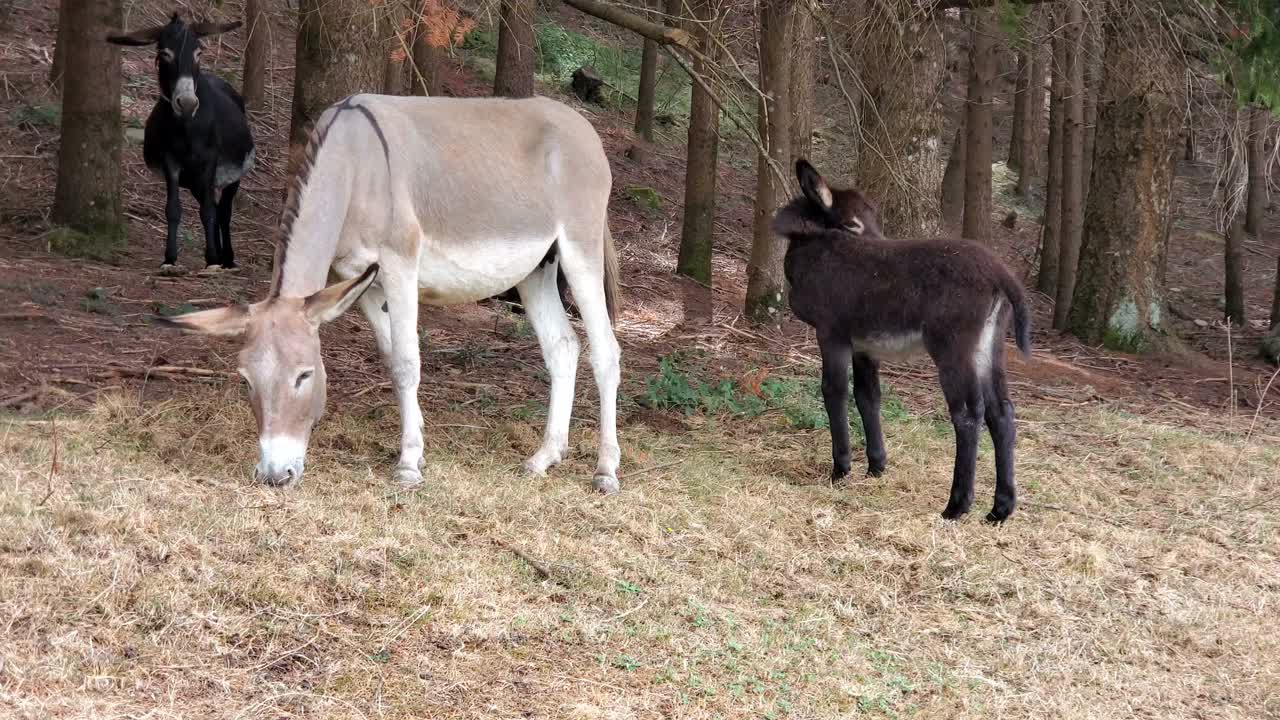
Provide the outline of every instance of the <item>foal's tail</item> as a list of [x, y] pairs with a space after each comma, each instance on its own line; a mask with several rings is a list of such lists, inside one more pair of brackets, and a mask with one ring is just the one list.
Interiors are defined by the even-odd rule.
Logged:
[[1005, 294], [1012, 308], [1013, 314], [1015, 341], [1018, 348], [1025, 358], [1029, 358], [1031, 353], [1031, 323], [1029, 310], [1026, 304], [1025, 292], [1020, 282], [1006, 269], [1000, 274], [999, 287]]
[[616, 323], [620, 297], [619, 280], [619, 266], [614, 242], [606, 219], [603, 236], [604, 291], [607, 310], [611, 323]]

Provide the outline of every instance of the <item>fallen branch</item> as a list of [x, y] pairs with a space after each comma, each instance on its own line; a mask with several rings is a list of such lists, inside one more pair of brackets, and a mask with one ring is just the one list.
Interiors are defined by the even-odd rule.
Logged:
[[560, 580], [553, 575], [549, 568], [517, 547], [511, 545], [500, 539], [493, 539], [494, 544], [501, 548], [506, 550], [530, 566], [541, 579], [546, 580], [551, 580], [568, 588], [568, 584]]
[[52, 458], [47, 481], [48, 487], [47, 491], [43, 498], [37, 503], [37, 507], [42, 507], [50, 498], [54, 491], [54, 481], [56, 473], [59, 467], [59, 450], [56, 419], [56, 415], [52, 420]]
[[563, 0], [565, 4], [582, 12], [636, 33], [646, 38], [663, 45], [676, 45], [686, 49], [693, 49], [693, 39], [686, 31], [652, 22], [616, 6], [594, 0]]

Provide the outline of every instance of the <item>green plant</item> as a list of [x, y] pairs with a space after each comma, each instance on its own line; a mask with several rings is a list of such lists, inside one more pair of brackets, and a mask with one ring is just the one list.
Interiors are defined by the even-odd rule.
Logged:
[[119, 310], [109, 299], [109, 294], [106, 289], [99, 287], [88, 289], [81, 301], [81, 306], [85, 311], [114, 318], [119, 315]]
[[56, 103], [20, 105], [10, 113], [12, 123], [19, 129], [30, 131], [36, 131], [44, 129], [55, 129], [60, 126], [61, 118], [61, 106]]
[[90, 259], [104, 262], [113, 259], [117, 252], [123, 247], [124, 241], [123, 233], [106, 230], [99, 232], [86, 232], [68, 227], [58, 227], [48, 235], [48, 248], [50, 252], [68, 257]]

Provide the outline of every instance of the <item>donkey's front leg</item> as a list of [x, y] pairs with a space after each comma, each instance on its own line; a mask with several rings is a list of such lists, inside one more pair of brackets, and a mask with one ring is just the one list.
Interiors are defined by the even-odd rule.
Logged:
[[179, 169], [175, 166], [171, 165], [166, 168], [165, 176], [166, 190], [166, 242], [163, 262], [161, 267], [162, 271], [169, 271], [176, 267], [178, 256], [178, 235], [181, 223], [182, 209], [181, 200], [179, 194]]
[[579, 341], [569, 322], [557, 288], [558, 262], [553, 261], [535, 270], [516, 287], [539, 342], [550, 380], [550, 388], [547, 419], [542, 446], [536, 453], [524, 462], [525, 470], [539, 475], [561, 461], [568, 448], [568, 435], [580, 349]]
[[851, 456], [849, 439], [848, 402], [848, 382], [852, 351], [850, 343], [847, 339], [820, 335], [819, 344], [823, 364], [821, 387], [831, 434], [833, 463], [831, 479], [836, 481], [850, 474]]
[[880, 417], [881, 393], [878, 362], [869, 356], [860, 353], [854, 355], [852, 359], [855, 401], [863, 426], [868, 464], [868, 475], [875, 477], [882, 475], [886, 466], [886, 454]]
[[[423, 420], [417, 393], [420, 380], [420, 354], [417, 323], [418, 301], [416, 273], [399, 270], [386, 270], [392, 263], [385, 263], [381, 281], [386, 300], [390, 334], [390, 353], [385, 359], [392, 378], [398, 402], [401, 424], [401, 453], [393, 478], [403, 487], [414, 487], [422, 482], [421, 467], [423, 455]], [[408, 260], [395, 263], [415, 267], [415, 261]]]

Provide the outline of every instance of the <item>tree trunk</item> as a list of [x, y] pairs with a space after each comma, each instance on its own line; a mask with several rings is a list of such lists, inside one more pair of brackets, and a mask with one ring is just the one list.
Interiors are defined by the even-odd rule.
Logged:
[[1145, 22], [1160, 23], [1150, 8], [1134, 4], [1113, 6], [1106, 27], [1106, 76], [1100, 96], [1094, 182], [1088, 206], [1077, 285], [1067, 328], [1086, 342], [1124, 350], [1139, 350], [1147, 346], [1161, 326], [1165, 308], [1159, 270], [1167, 241], [1167, 223], [1172, 204], [1170, 191], [1175, 151], [1185, 91], [1181, 65], [1158, 32], [1132, 33], [1131, 28]]
[[1259, 106], [1252, 106], [1249, 111], [1248, 162], [1248, 187], [1245, 231], [1255, 236], [1261, 232], [1266, 203], [1266, 187], [1267, 177], [1264, 145], [1268, 126], [1267, 111]]
[[444, 48], [438, 47], [430, 41], [430, 35], [426, 28], [418, 24], [412, 36], [411, 45], [412, 62], [410, 66], [410, 87], [407, 94], [422, 96], [438, 96], [441, 92], [441, 64], [443, 60]]
[[887, 234], [905, 237], [934, 235], [937, 230], [940, 197], [937, 191], [941, 182], [942, 109], [946, 75], [945, 43], [937, 18], [917, 15], [910, 2], [870, 3], [864, 10], [875, 17], [866, 19], [871, 28], [903, 28], [902, 33], [884, 32], [860, 33], [852, 38], [866, 101], [855, 153], [858, 171], [856, 181], [860, 190], [880, 201], [881, 224]]
[[1275, 281], [1273, 289], [1273, 302], [1271, 308], [1269, 322], [1273, 331], [1280, 327], [1280, 254], [1277, 257], [1277, 263]]
[[1083, 120], [1084, 124], [1082, 186], [1082, 196], [1086, 202], [1090, 192], [1097, 124], [1098, 97], [1101, 87], [1103, 70], [1102, 63], [1102, 24], [1097, 15], [1105, 10], [1100, 3], [1094, 2], [1086, 11], [1083, 46], [1084, 50], [1083, 64]]
[[61, 12], [65, 25], [60, 34], [66, 41], [66, 66], [76, 70], [66, 74], [63, 93], [59, 162], [53, 217], [56, 222], [114, 242], [122, 238], [124, 233], [120, 192], [121, 105], [121, 59], [118, 47], [103, 41], [107, 33], [120, 31], [123, 24], [122, 0], [99, 0], [93, 3], [63, 0]]
[[991, 8], [971, 9], [971, 31], [970, 68], [968, 82], [968, 102], [966, 108], [966, 144], [963, 237], [989, 244], [991, 238], [992, 184], [992, 119], [997, 51], [996, 35], [999, 31]]
[[304, 144], [310, 128], [325, 109], [345, 97], [358, 92], [375, 92], [381, 87], [385, 66], [386, 45], [383, 41], [388, 20], [379, 15], [385, 11], [364, 0], [299, 0], [299, 16], [290, 140], [293, 145]]
[[1225, 235], [1225, 255], [1224, 259], [1225, 275], [1224, 279], [1225, 319], [1230, 321], [1235, 328], [1243, 328], [1246, 324], [1246, 317], [1243, 278], [1243, 247], [1244, 231], [1243, 220], [1238, 212], [1229, 224]]
[[496, 70], [493, 95], [518, 98], [532, 96], [534, 92], [534, 73], [536, 61], [534, 26], [537, 0], [502, 0]]
[[265, 11], [264, 0], [247, 0], [244, 11], [247, 40], [243, 61], [243, 81], [242, 94], [246, 107], [251, 110], [261, 109], [265, 98], [265, 85], [270, 46], [271, 27], [269, 18]]
[[747, 318], [757, 323], [777, 322], [783, 306], [783, 259], [786, 243], [772, 231], [773, 214], [788, 198], [788, 179], [791, 175], [790, 82], [789, 64], [792, 41], [793, 0], [761, 0], [759, 34], [761, 45], [759, 49], [760, 88], [762, 92], [758, 107], [758, 132], [768, 151], [767, 155], [758, 153], [753, 242], [749, 261], [745, 311]]
[[403, 56], [398, 56], [394, 54], [389, 54], [384, 65], [384, 72], [381, 92], [386, 95], [402, 95], [403, 86], [404, 64]]
[[1041, 241], [1040, 264], [1037, 286], [1040, 292], [1055, 298], [1057, 294], [1062, 230], [1062, 206], [1064, 143], [1064, 119], [1063, 88], [1065, 80], [1064, 72], [1066, 64], [1066, 42], [1059, 32], [1052, 40], [1051, 70], [1052, 80], [1050, 96], [1048, 166], [1046, 181], [1046, 201]]
[[943, 225], [948, 233], [959, 233], [962, 228], [964, 213], [964, 203], [965, 133], [965, 128], [962, 111], [960, 121], [955, 132], [943, 177], [941, 199], [941, 213]]
[[802, 3], [797, 3], [794, 8], [794, 14], [792, 31], [794, 40], [790, 64], [791, 141], [792, 159], [809, 158], [812, 153], [812, 139], [815, 122], [815, 63], [818, 44], [816, 37], [814, 18], [810, 10]]
[[59, 5], [58, 25], [56, 31], [54, 54], [50, 71], [49, 82], [55, 91], [61, 91], [64, 68], [66, 64], [65, 55], [68, 43], [64, 39], [64, 29], [68, 25], [66, 17], [68, 3], [64, 0]]
[[1083, 194], [1083, 70], [1084, 60], [1083, 33], [1084, 17], [1080, 0], [1067, 0], [1066, 22], [1062, 30], [1065, 34], [1066, 60], [1062, 102], [1063, 106], [1061, 225], [1058, 277], [1053, 323], [1054, 329], [1065, 330], [1075, 288], [1084, 215]]
[[658, 45], [653, 39], [645, 38], [643, 42], [642, 56], [637, 97], [637, 106], [635, 120], [635, 134], [645, 142], [651, 143], [653, 139], [653, 123], [655, 110]]
[[1020, 63], [1026, 62], [1025, 86], [1018, 97], [1022, 107], [1016, 107], [1014, 119], [1017, 125], [1010, 151], [1010, 164], [1018, 171], [1017, 192], [1020, 197], [1030, 198], [1032, 181], [1037, 174], [1036, 151], [1038, 146], [1037, 135], [1039, 124], [1036, 119], [1036, 114], [1042, 112], [1043, 102], [1042, 64], [1039, 60], [1039, 47], [1033, 46], [1020, 56]]
[[[695, 81], [692, 86], [691, 107], [688, 134], [684, 209], [677, 273], [692, 279], [684, 300], [685, 318], [710, 318], [712, 310], [711, 286], [712, 282], [711, 266], [718, 172], [718, 152], [720, 109], [711, 95]], [[710, 0], [694, 0], [691, 9], [699, 22], [692, 26], [699, 46], [706, 48], [705, 61], [695, 58], [692, 68], [695, 73], [705, 74], [708, 70], [707, 64], [717, 62], [717, 53], [710, 40], [718, 30], [719, 21], [711, 22], [716, 17]]]
[[1021, 176], [1023, 146], [1030, 120], [1032, 72], [1032, 48], [1023, 48], [1018, 50], [1016, 54], [1017, 69], [1015, 83], [1011, 121], [1011, 132], [1006, 165], [1012, 171], [1018, 172]]

